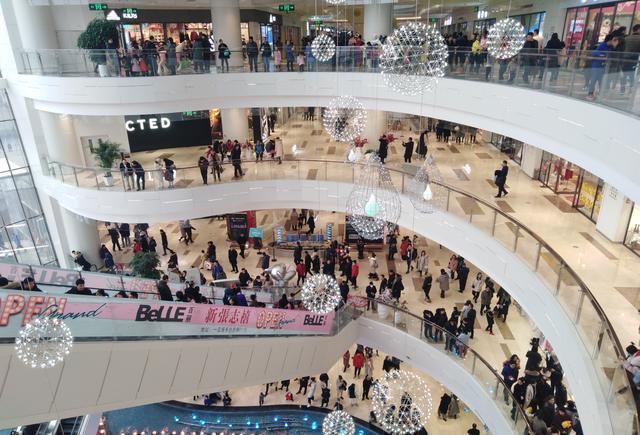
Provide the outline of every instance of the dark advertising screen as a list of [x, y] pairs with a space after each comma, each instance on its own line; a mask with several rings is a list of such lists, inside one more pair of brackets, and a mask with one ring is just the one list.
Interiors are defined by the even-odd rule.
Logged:
[[131, 152], [179, 147], [202, 146], [211, 144], [211, 131], [209, 111], [197, 111], [161, 114], [130, 116], [125, 116], [125, 127], [127, 131]]

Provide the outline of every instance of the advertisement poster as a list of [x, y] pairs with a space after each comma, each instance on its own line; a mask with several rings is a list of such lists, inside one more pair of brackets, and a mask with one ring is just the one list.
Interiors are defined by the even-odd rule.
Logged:
[[211, 140], [221, 140], [223, 137], [222, 123], [221, 110], [219, 109], [209, 109], [209, 118], [211, 134]]
[[0, 295], [0, 338], [15, 337], [21, 327], [38, 315], [59, 319], [65, 322], [75, 337], [133, 337], [218, 335], [322, 335], [330, 333], [335, 313], [320, 315], [305, 311], [234, 306], [161, 302], [143, 302], [128, 300], [111, 301], [105, 298], [53, 296], [41, 293], [1, 290]]

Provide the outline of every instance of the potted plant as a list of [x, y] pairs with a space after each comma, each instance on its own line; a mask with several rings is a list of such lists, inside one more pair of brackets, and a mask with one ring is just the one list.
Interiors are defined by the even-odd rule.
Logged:
[[106, 52], [108, 40], [118, 41], [118, 31], [115, 23], [104, 19], [95, 18], [88, 24], [86, 29], [79, 35], [77, 42], [78, 48], [89, 50], [91, 61], [96, 64], [98, 73], [101, 77], [105, 77], [109, 76], [107, 65], [107, 56]]
[[136, 253], [129, 264], [130, 269], [134, 275], [142, 278], [155, 279], [160, 279], [160, 272], [158, 269], [160, 262], [158, 255], [154, 252], [145, 252], [141, 251]]
[[113, 177], [111, 173], [114, 163], [121, 155], [120, 146], [119, 144], [109, 141], [101, 141], [97, 147], [91, 150], [92, 154], [94, 154], [99, 167], [105, 169], [104, 177], [104, 184], [108, 187], [113, 186]]

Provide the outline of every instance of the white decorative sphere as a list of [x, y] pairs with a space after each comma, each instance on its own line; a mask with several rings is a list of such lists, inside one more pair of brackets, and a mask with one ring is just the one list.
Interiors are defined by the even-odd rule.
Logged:
[[322, 426], [322, 431], [323, 435], [351, 435], [355, 434], [355, 424], [352, 417], [346, 412], [342, 410], [336, 410], [325, 416]]
[[334, 5], [338, 5], [343, 3], [347, 0], [326, 0], [327, 2], [328, 3]]
[[422, 378], [411, 372], [396, 370], [392, 370], [384, 375], [374, 386], [371, 406], [378, 422], [386, 432], [395, 435], [414, 433], [420, 430], [425, 424], [431, 414], [433, 406], [430, 390]]
[[69, 354], [73, 344], [73, 337], [69, 328], [65, 323], [57, 319], [52, 319], [48, 317], [39, 317], [32, 320], [19, 331], [19, 335], [15, 340], [15, 348], [18, 358], [27, 365], [33, 368], [50, 368], [56, 366], [59, 362], [63, 361], [64, 357]]
[[398, 28], [385, 40], [380, 57], [380, 66], [385, 84], [394, 90], [405, 95], [416, 95], [426, 90], [432, 90], [438, 78], [444, 77], [447, 66], [448, 50], [445, 40], [436, 28], [417, 22], [411, 22]]
[[415, 209], [422, 213], [433, 213], [436, 209], [444, 210], [446, 207], [447, 189], [442, 186], [442, 178], [439, 170], [435, 164], [434, 157], [430, 155], [418, 170], [415, 175], [410, 181], [407, 188], [407, 193]]
[[323, 113], [323, 124], [325, 129], [334, 141], [338, 141], [349, 142], [360, 136], [364, 129], [367, 117], [367, 113], [362, 103], [356, 98], [352, 96], [346, 95], [333, 98]]
[[330, 60], [334, 57], [336, 50], [336, 46], [334, 40], [329, 36], [325, 34], [321, 34], [314, 39], [311, 44], [311, 51], [313, 56], [317, 61], [322, 62], [326, 62]]
[[313, 313], [322, 314], [326, 314], [332, 311], [337, 307], [341, 300], [341, 296], [339, 287], [335, 279], [329, 275], [321, 274], [316, 274], [309, 277], [305, 280], [301, 290], [301, 298], [305, 308]]
[[487, 45], [487, 49], [490, 55], [498, 59], [508, 59], [519, 53], [525, 42], [526, 35], [525, 30], [521, 23], [511, 18], [505, 18], [495, 23], [488, 31]]

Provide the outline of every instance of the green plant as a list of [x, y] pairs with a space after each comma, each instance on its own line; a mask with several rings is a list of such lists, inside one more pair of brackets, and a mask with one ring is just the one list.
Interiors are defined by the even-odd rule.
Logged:
[[80, 48], [94, 51], [90, 55], [91, 60], [97, 64], [106, 64], [106, 53], [105, 51], [108, 40], [118, 41], [118, 31], [115, 23], [104, 19], [95, 18], [88, 24], [86, 29], [78, 36], [77, 45]]
[[101, 168], [106, 169], [105, 176], [110, 177], [111, 173], [110, 171], [113, 167], [115, 161], [121, 156], [120, 145], [117, 143], [109, 141], [104, 141], [99, 143], [98, 147], [92, 149], [91, 151], [95, 156], [98, 164]]
[[158, 255], [154, 252], [143, 252], [141, 251], [135, 254], [129, 265], [135, 276], [152, 279], [160, 279], [160, 271], [157, 269], [160, 265], [160, 261]]

